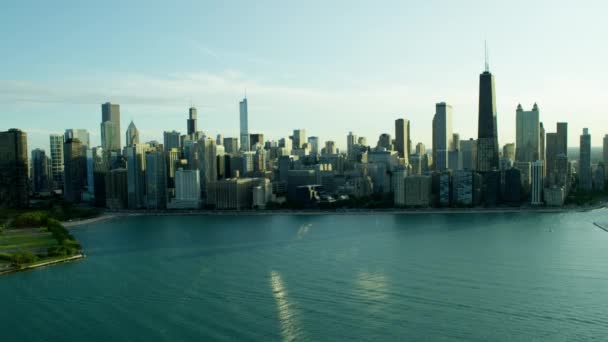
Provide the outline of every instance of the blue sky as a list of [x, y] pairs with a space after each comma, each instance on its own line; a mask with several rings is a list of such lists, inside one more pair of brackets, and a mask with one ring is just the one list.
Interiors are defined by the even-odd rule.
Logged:
[[192, 102], [199, 108], [199, 128], [212, 135], [238, 136], [238, 102], [246, 90], [249, 102], [250, 130], [274, 139], [290, 135], [293, 128], [305, 128], [308, 134], [343, 145], [350, 130], [374, 143], [381, 132], [393, 133], [394, 118], [409, 118], [414, 142], [422, 141], [430, 147], [431, 125], [435, 102], [446, 101], [454, 106], [454, 129], [464, 139], [476, 136], [478, 77], [483, 68], [483, 41], [488, 40], [491, 70], [496, 78], [500, 144], [514, 141], [516, 104], [521, 103], [527, 110], [537, 101], [547, 131], [554, 131], [556, 121], [569, 121], [569, 145], [576, 146], [583, 127], [590, 127], [593, 145], [600, 145], [603, 135], [608, 133], [605, 100], [608, 86], [608, 49], [605, 43], [608, 32], [605, 16], [608, 6], [603, 1], [519, 1], [497, 2], [485, 1], [239, 1], [4, 1], [0, 13], [0, 80], [1, 130], [17, 127], [29, 132], [29, 148], [48, 148], [48, 134], [70, 128], [88, 128], [93, 144], [99, 144], [100, 103], [110, 101], [121, 104], [123, 129], [133, 119], [145, 140], [162, 139], [162, 130], [185, 130], [187, 110]]

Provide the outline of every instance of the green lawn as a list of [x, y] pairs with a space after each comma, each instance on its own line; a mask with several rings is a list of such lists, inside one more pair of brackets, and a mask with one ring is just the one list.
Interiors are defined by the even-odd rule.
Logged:
[[45, 232], [14, 233], [9, 231], [0, 232], [0, 251], [11, 250], [17, 248], [27, 249], [30, 248], [38, 248], [51, 247], [57, 245], [57, 240], [53, 237], [51, 233]]

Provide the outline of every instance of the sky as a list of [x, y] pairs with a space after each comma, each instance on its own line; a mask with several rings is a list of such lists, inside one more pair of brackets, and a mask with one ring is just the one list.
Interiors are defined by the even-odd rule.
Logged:
[[28, 148], [48, 148], [48, 134], [61, 133], [67, 128], [88, 128], [93, 145], [100, 144], [101, 103], [108, 101], [120, 104], [123, 132], [132, 119], [140, 131], [141, 140], [161, 140], [164, 129], [185, 132], [189, 105], [198, 107], [198, 128], [210, 135], [238, 136], [239, 100], [248, 96], [250, 133], [263, 133], [268, 140], [289, 136], [296, 127], [323, 140], [333, 140], [344, 149], [348, 132], [367, 137], [368, 144], [375, 144], [381, 132], [394, 135], [394, 119], [409, 118], [413, 143], [422, 142], [431, 147], [431, 128], [436, 102], [445, 101], [454, 107], [453, 127], [462, 139], [476, 138], [479, 76], [484, 67], [484, 40], [488, 42], [490, 70], [495, 75], [500, 145], [515, 141], [515, 112], [518, 102], [528, 111], [536, 101], [547, 132], [553, 132], [557, 121], [569, 122], [569, 146], [577, 146], [583, 127], [589, 127], [593, 146], [600, 146], [608, 128], [605, 100], [608, 87], [608, 43], [608, 26], [605, 22], [606, 1], [316, 1], [113, 1], [53, 1], [3, 0], [0, 21], [0, 130], [16, 127], [28, 132]]

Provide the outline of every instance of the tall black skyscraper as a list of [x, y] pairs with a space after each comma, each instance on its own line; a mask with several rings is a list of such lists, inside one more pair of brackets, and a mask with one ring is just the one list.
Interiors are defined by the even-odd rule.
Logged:
[[496, 111], [495, 88], [494, 79], [493, 75], [489, 72], [489, 68], [486, 50], [486, 57], [485, 70], [480, 76], [479, 106], [478, 129], [477, 154], [477, 172], [485, 172], [499, 168], [499, 162]]
[[409, 156], [411, 152], [410, 127], [410, 121], [405, 119], [400, 118], [395, 121], [395, 148], [398, 152], [400, 157], [405, 159], [405, 161], [409, 163]]
[[5, 132], [0, 132], [0, 208], [28, 207], [28, 193], [29, 189], [28, 178], [28, 161], [27, 134], [18, 129], [10, 129]]
[[190, 135], [194, 134], [197, 130], [197, 111], [195, 107], [191, 107], [189, 110], [189, 118], [187, 121], [187, 134]]

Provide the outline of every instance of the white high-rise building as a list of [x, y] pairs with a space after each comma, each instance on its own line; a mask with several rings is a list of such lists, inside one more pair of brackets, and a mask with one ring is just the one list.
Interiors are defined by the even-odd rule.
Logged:
[[521, 105], [518, 105], [516, 112], [516, 135], [515, 160], [521, 162], [533, 162], [537, 160], [541, 160], [540, 145], [540, 140], [541, 136], [540, 131], [539, 110], [537, 104], [535, 103], [531, 111], [524, 111]]
[[453, 147], [452, 116], [452, 107], [444, 102], [436, 103], [436, 112], [433, 121], [433, 154], [432, 158], [435, 166], [435, 170], [440, 171], [448, 169], [449, 161], [449, 153]]
[[241, 145], [240, 147], [241, 151], [250, 151], [250, 143], [248, 125], [248, 110], [247, 99], [245, 98], [239, 103], [240, 107], [240, 141]]
[[543, 205], [543, 198], [542, 198], [544, 186], [544, 164], [542, 160], [538, 160], [532, 163], [532, 180], [531, 203], [533, 205]]

